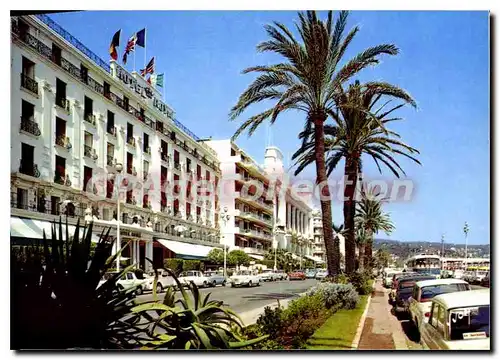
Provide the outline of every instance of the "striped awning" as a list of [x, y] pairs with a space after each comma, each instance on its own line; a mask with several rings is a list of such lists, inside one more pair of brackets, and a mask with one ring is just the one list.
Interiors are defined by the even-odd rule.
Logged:
[[[10, 229], [11, 237], [38, 239], [43, 239], [43, 232], [45, 231], [46, 238], [50, 239], [52, 235], [52, 223], [48, 221], [38, 220], [26, 218], [15, 217], [11, 217], [11, 224]], [[68, 233], [71, 238], [74, 234], [77, 227], [73, 225], [68, 225]], [[99, 235], [92, 233], [92, 242], [98, 243], [99, 239]], [[63, 232], [62, 230], [63, 239], [66, 240], [66, 231], [65, 224], [62, 225]], [[80, 226], [79, 231], [80, 240], [83, 236], [84, 232], [84, 227]], [[59, 226], [57, 223], [56, 228], [57, 236], [59, 233]]]
[[313, 261], [318, 264], [324, 263], [324, 261], [320, 258], [315, 257], [307, 255], [305, 255], [306, 258]]
[[168, 249], [175, 253], [177, 258], [188, 259], [205, 259], [210, 251], [215, 248], [209, 246], [187, 243], [177, 241], [162, 239], [156, 239], [156, 241]]
[[252, 254], [248, 254], [248, 256], [256, 260], [259, 260], [260, 261], [264, 259], [264, 256], [260, 255]]

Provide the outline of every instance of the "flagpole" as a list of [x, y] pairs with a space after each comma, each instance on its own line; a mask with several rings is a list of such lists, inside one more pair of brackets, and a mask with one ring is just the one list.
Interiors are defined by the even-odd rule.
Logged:
[[146, 60], [147, 62], [146, 52], [147, 40], [146, 42], [147, 33], [147, 29], [144, 33], [144, 69], [146, 69]]
[[134, 49], [134, 57], [133, 72], [137, 71], [136, 70], [136, 49]]

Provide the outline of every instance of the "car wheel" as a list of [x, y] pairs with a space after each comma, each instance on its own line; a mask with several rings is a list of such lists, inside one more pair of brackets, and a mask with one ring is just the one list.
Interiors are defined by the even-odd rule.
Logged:
[[250, 280], [248, 284], [248, 287], [252, 287], [253, 285], [252, 286], [252, 281]]
[[213, 287], [216, 287], [217, 283], [215, 279], [212, 284]]
[[156, 287], [156, 292], [158, 293], [162, 293], [163, 289], [162, 285], [159, 283], [158, 283]]
[[138, 296], [142, 295], [142, 291], [143, 293], [141, 286], [139, 286], [138, 288], [137, 286], [136, 292], [135, 290], [137, 296]]
[[225, 287], [226, 285], [226, 280], [225, 280], [222, 282], [222, 286]]
[[260, 284], [261, 286], [260, 281], [258, 281], [256, 286], [260, 286]]
[[206, 288], [208, 287], [208, 285], [207, 281], [204, 281], [203, 283], [203, 287]]
[[230, 287], [231, 285], [231, 288], [235, 287], [235, 285], [231, 283]]

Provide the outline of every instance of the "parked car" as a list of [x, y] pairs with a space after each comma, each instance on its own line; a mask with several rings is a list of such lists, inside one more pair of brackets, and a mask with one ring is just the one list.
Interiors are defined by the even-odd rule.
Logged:
[[477, 270], [479, 271], [475, 271], [475, 284], [481, 284], [482, 280], [487, 276], [489, 276], [489, 272], [487, 271], [481, 270]]
[[432, 300], [430, 315], [428, 322], [424, 323], [421, 328], [421, 339], [423, 344], [426, 349], [435, 350], [490, 350], [490, 293], [489, 289], [481, 289], [454, 293], [449, 293], [436, 296]]
[[253, 286], [260, 286], [261, 279], [259, 275], [255, 272], [250, 270], [241, 270], [233, 272], [233, 275], [229, 278], [230, 284], [231, 282], [231, 287], [244, 286], [252, 287]]
[[259, 274], [261, 281], [276, 281], [279, 279], [279, 275], [271, 269], [268, 269], [264, 270]]
[[489, 288], [490, 286], [490, 275], [489, 273], [484, 277], [483, 278], [480, 283], [481, 286]]
[[281, 280], [286, 280], [287, 278], [287, 273], [283, 270], [277, 270], [278, 279]]
[[[121, 277], [121, 278], [116, 281], [117, 287], [121, 290], [128, 290], [135, 287], [135, 295], [141, 295], [146, 287], [147, 279], [138, 279], [135, 273], [131, 272], [128, 272]], [[99, 282], [98, 287], [107, 281], [116, 272], [109, 272], [103, 275], [103, 279]]]
[[403, 274], [405, 273], [399, 272], [394, 272], [390, 271], [392, 272], [387, 272], [384, 277], [384, 286], [391, 289], [395, 276], [398, 276]]
[[[175, 282], [172, 276], [164, 269], [157, 269], [158, 273], [157, 283], [156, 288], [156, 292], [159, 293], [163, 292], [167, 288], [175, 285]], [[147, 291], [152, 291], [154, 282], [155, 272], [151, 271], [144, 275], [146, 280], [144, 290]]]
[[308, 270], [307, 270], [305, 274], [306, 276], [306, 278], [310, 279], [314, 279], [316, 276], [317, 272], [318, 271], [314, 269], [310, 269]]
[[399, 281], [405, 278], [406, 278], [417, 275], [416, 273], [408, 272], [404, 272], [406, 273], [394, 274], [393, 277], [390, 293], [389, 291], [389, 301], [392, 305], [393, 304], [395, 299]]
[[315, 278], [315, 279], [320, 280], [324, 279], [328, 274], [327, 270], [320, 270], [316, 273]]
[[477, 282], [477, 278], [474, 272], [472, 271], [467, 271], [465, 272], [464, 272], [461, 278], [462, 280], [466, 281], [470, 284], [478, 283]]
[[206, 287], [210, 286], [209, 278], [202, 273], [204, 272], [193, 270], [192, 271], [188, 271], [182, 272], [180, 276], [178, 278], [179, 281], [186, 286], [192, 281], [199, 287]]
[[411, 297], [407, 300], [408, 310], [410, 315], [410, 319], [414, 324], [416, 328], [420, 330], [421, 325], [429, 320], [432, 299], [436, 296], [447, 293], [465, 291], [470, 290], [470, 285], [465, 281], [457, 279], [439, 279], [437, 280], [425, 280], [416, 282], [413, 288]]
[[295, 270], [288, 273], [288, 278], [290, 281], [295, 280], [306, 280], [306, 276], [303, 270]]
[[398, 287], [395, 294], [393, 305], [393, 309], [396, 314], [407, 311], [408, 307], [406, 303], [408, 298], [411, 296], [413, 288], [416, 282], [426, 280], [434, 280], [436, 276], [428, 275], [416, 275], [412, 276], [403, 278], [398, 281]]
[[225, 286], [226, 284], [226, 279], [224, 276], [223, 272], [217, 271], [207, 271], [203, 274], [208, 278], [208, 282], [210, 286], [215, 287], [215, 286], [220, 285]]

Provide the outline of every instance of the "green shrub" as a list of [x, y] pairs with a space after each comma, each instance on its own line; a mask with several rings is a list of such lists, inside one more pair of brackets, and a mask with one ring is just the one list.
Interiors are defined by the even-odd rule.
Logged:
[[183, 264], [183, 271], [198, 270], [202, 269], [201, 268], [201, 261], [197, 260], [185, 260]]
[[349, 278], [344, 274], [339, 274], [335, 276], [334, 276], [332, 280], [333, 283], [340, 284], [348, 284], [349, 282]]
[[269, 260], [263, 259], [265, 260], [260, 260], [259, 263], [266, 266], [269, 269], [273, 269], [274, 267], [274, 260]]
[[354, 309], [359, 301], [359, 296], [352, 284], [319, 283], [320, 284], [312, 288], [307, 292], [307, 296], [312, 296], [319, 294], [323, 298], [325, 305], [328, 309], [332, 308], [339, 309]]
[[265, 307], [264, 312], [257, 320], [256, 324], [260, 330], [264, 334], [270, 334], [270, 339], [274, 339], [278, 336], [280, 331], [283, 327], [283, 309], [279, 306], [273, 309], [269, 307]]
[[180, 274], [183, 270], [184, 259], [180, 259], [174, 258], [164, 259], [164, 267], [167, 269], [171, 269], [176, 275]]
[[371, 283], [370, 278], [366, 272], [355, 272], [349, 276], [349, 281], [354, 287], [360, 296], [361, 295], [366, 295], [371, 294], [373, 288]]

